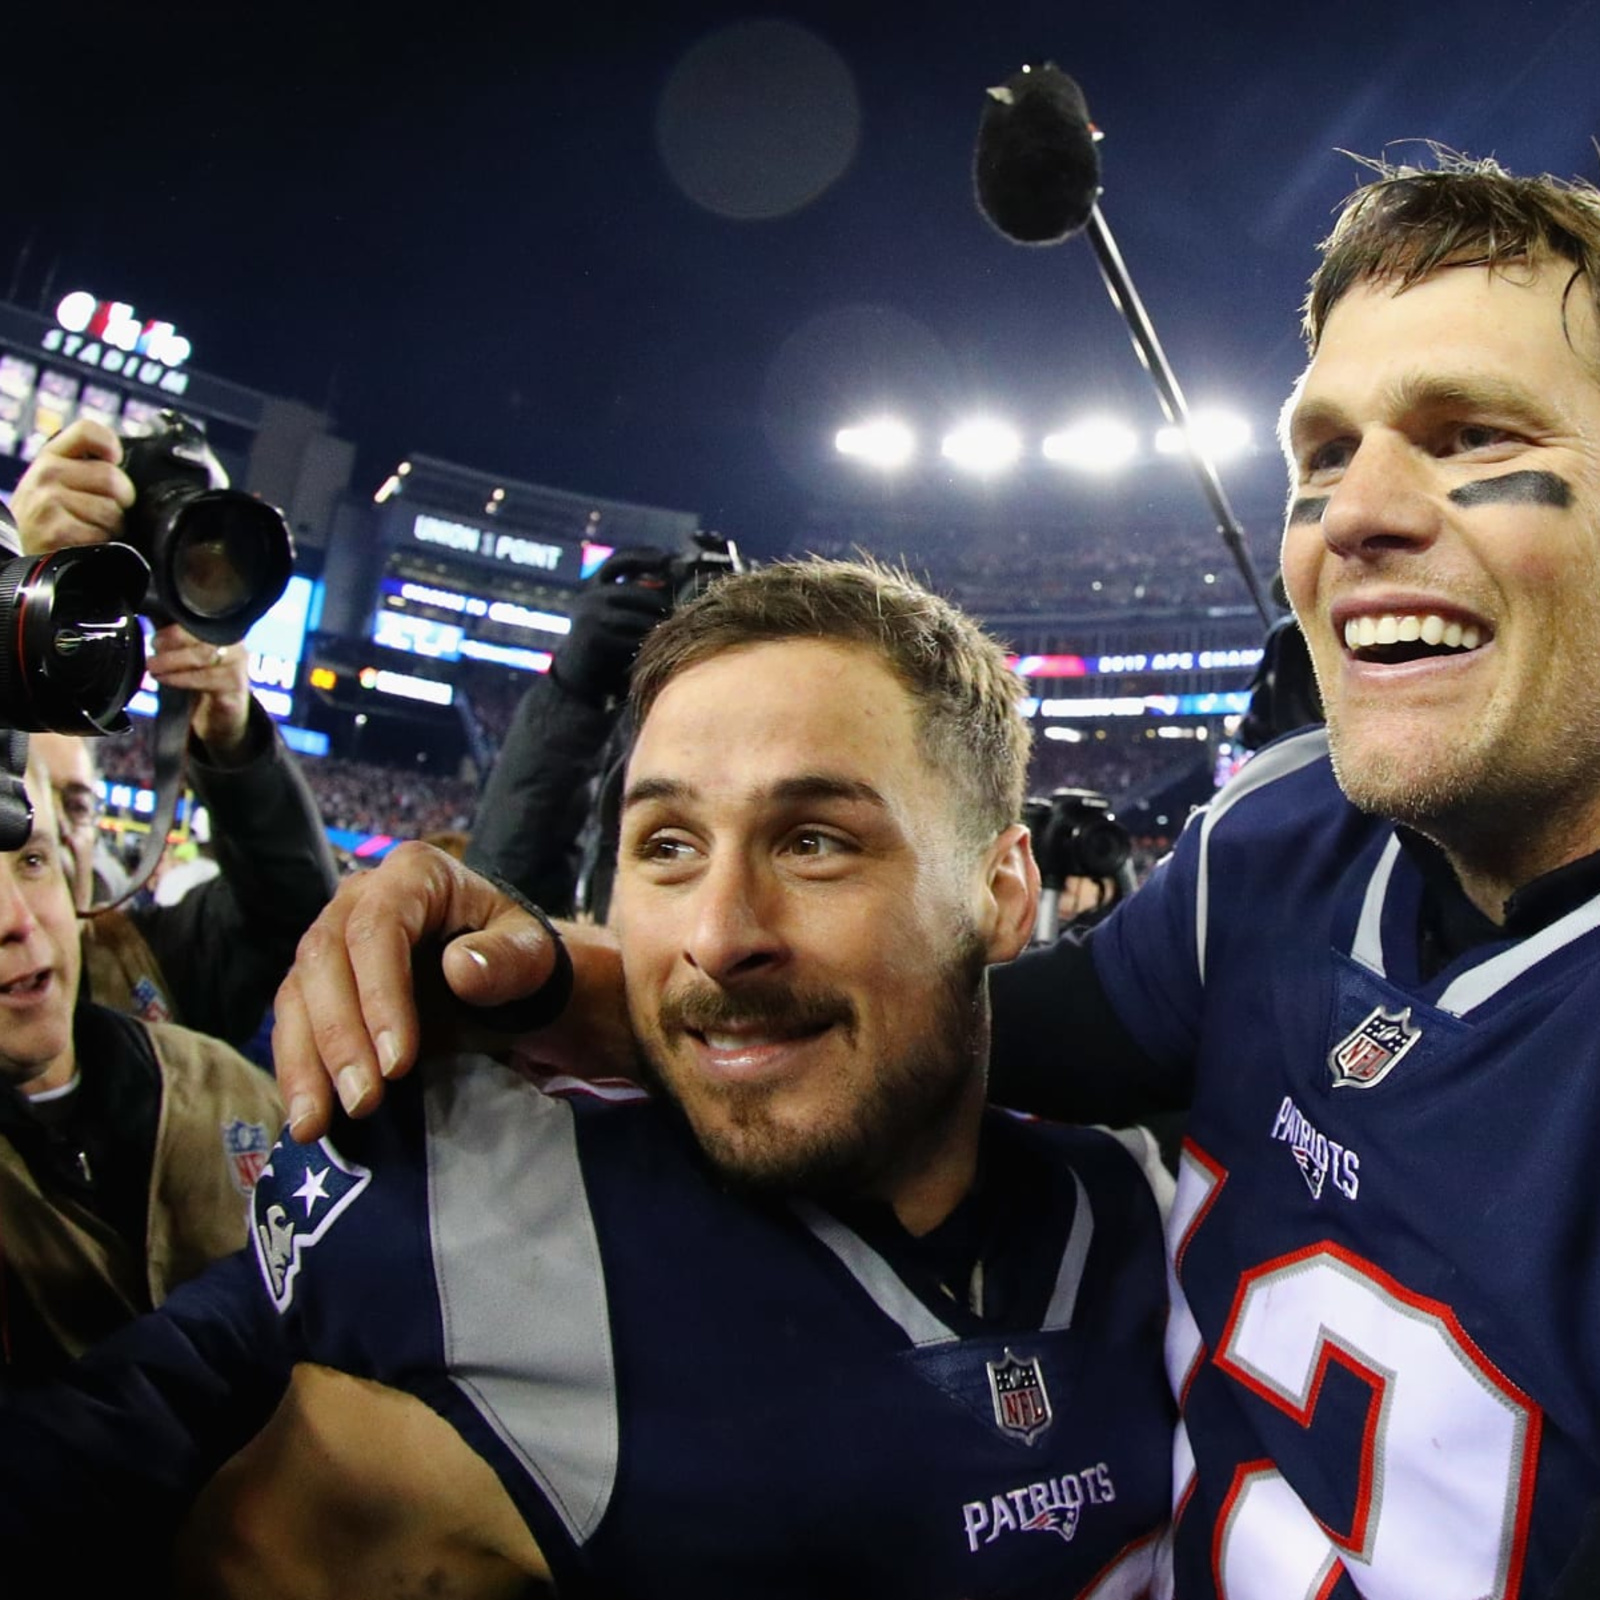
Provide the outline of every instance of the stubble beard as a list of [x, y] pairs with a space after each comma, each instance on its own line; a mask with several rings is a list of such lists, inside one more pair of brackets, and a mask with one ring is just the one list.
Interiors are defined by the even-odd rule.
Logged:
[[[913, 1169], [943, 1145], [986, 1057], [989, 1018], [985, 978], [986, 958], [975, 931], [967, 929], [958, 952], [944, 967], [935, 1002], [916, 1038], [897, 1051], [881, 1053], [823, 1112], [798, 1125], [783, 1116], [784, 1085], [698, 1082], [687, 1097], [678, 1089], [673, 1062], [656, 1031], [643, 1029], [642, 1072], [650, 1087], [672, 1102], [688, 1122], [704, 1154], [730, 1187], [762, 1197], [793, 1195], [831, 1201], [880, 1192], [891, 1178]], [[688, 1004], [689, 1024], [701, 1029], [738, 1020], [784, 1027], [798, 1018], [832, 1016], [848, 1048], [855, 1044], [855, 1014], [846, 997], [830, 991], [802, 991], [776, 984], [741, 989], [735, 1001], [724, 991], [706, 991]]]

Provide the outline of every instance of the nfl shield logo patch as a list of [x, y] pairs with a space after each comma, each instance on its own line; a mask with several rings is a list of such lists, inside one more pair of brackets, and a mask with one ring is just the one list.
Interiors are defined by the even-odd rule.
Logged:
[[1052, 1413], [1040, 1363], [1037, 1358], [1022, 1361], [1007, 1347], [1002, 1360], [987, 1362], [987, 1368], [996, 1421], [1003, 1431], [1020, 1436], [1028, 1444], [1052, 1424]]
[[172, 1011], [164, 995], [149, 976], [142, 976], [132, 986], [131, 994], [136, 1015], [145, 1021], [164, 1022], [172, 1020]]
[[248, 1196], [252, 1194], [269, 1157], [273, 1141], [272, 1134], [263, 1125], [236, 1119], [222, 1126], [224, 1152], [231, 1166], [234, 1183], [242, 1195]]
[[1334, 1087], [1369, 1088], [1381, 1081], [1422, 1036], [1422, 1030], [1410, 1023], [1411, 1007], [1406, 1007], [1396, 1014], [1378, 1006], [1330, 1054], [1329, 1061]]

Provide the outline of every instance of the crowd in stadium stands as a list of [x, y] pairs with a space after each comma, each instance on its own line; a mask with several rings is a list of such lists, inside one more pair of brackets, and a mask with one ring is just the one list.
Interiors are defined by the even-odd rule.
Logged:
[[477, 785], [465, 780], [379, 767], [356, 761], [328, 758], [303, 763], [326, 824], [332, 827], [359, 832], [385, 834], [400, 838], [417, 838], [436, 832], [466, 828], [471, 818]]
[[1029, 771], [1029, 792], [1043, 795], [1058, 787], [1088, 788], [1104, 794], [1115, 803], [1154, 795], [1196, 767], [1209, 767], [1216, 751], [1212, 741], [1147, 739], [1141, 729], [1106, 731], [1104, 737], [1089, 736], [1081, 742], [1069, 743], [1037, 738]]
[[[935, 516], [899, 519], [847, 510], [818, 516], [802, 537], [804, 549], [826, 556], [850, 556], [862, 547], [890, 559], [900, 559], [932, 584], [980, 616], [1189, 608], [1249, 604], [1249, 595], [1211, 521], [1204, 514], [1172, 519], [1161, 517], [1114, 527], [1064, 523], [1060, 517], [1020, 516], [1001, 529], [948, 521]], [[1269, 515], [1262, 511], [1247, 527], [1247, 544], [1257, 571], [1266, 581], [1277, 565], [1278, 513]]]
[[[331, 757], [300, 762], [325, 823], [330, 828], [409, 839], [441, 831], [465, 828], [471, 820], [477, 785], [464, 779], [412, 772]], [[132, 736], [101, 741], [96, 750], [102, 777], [111, 782], [125, 782], [150, 789], [154, 784], [151, 749], [141, 727]]]

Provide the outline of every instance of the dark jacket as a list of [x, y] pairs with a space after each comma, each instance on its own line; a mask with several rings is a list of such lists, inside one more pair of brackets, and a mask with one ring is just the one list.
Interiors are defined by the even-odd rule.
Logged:
[[293, 960], [299, 938], [331, 898], [339, 877], [317, 806], [301, 771], [267, 715], [255, 704], [251, 711], [252, 756], [241, 765], [222, 767], [207, 761], [201, 744], [190, 738], [188, 779], [208, 813], [220, 874], [189, 891], [177, 904], [99, 913], [84, 924], [84, 997], [150, 1021], [170, 1020], [241, 1046], [252, 1038]]

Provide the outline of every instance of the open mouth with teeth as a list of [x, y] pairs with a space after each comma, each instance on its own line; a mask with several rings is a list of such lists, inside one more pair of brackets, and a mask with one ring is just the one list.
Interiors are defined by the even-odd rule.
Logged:
[[1486, 639], [1486, 633], [1477, 625], [1445, 620], [1435, 614], [1383, 614], [1352, 618], [1344, 624], [1344, 642], [1347, 649], [1360, 660], [1388, 664], [1398, 664], [1467, 653], [1477, 649]]
[[710, 1049], [717, 1052], [732, 1052], [797, 1043], [818, 1037], [827, 1030], [827, 1022], [807, 1027], [794, 1027], [757, 1032], [733, 1032], [688, 1030], [691, 1036]]

